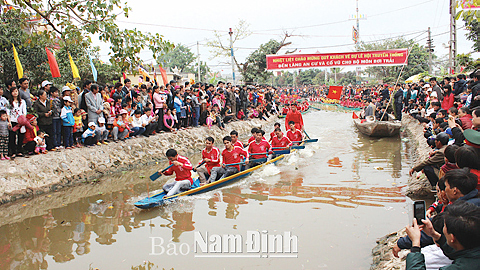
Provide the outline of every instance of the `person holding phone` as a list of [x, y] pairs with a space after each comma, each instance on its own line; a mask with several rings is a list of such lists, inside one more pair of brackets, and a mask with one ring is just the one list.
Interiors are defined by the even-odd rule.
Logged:
[[413, 225], [406, 226], [406, 231], [408, 235], [412, 240], [412, 248], [406, 259], [406, 270], [415, 270], [426, 269], [424, 256], [421, 252], [420, 241], [422, 231], [434, 239], [437, 245], [439, 245], [444, 253], [454, 260], [452, 264], [439, 268], [442, 270], [452, 270], [457, 269], [468, 270], [479, 269], [480, 263], [480, 228], [480, 208], [473, 204], [461, 201], [449, 206], [444, 213], [444, 225], [441, 233], [436, 231], [429, 219], [420, 220], [425, 224], [420, 226], [414, 218]]

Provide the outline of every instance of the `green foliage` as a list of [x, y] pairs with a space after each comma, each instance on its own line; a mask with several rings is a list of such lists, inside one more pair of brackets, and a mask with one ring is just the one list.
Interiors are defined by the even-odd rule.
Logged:
[[468, 31], [466, 35], [467, 39], [473, 42], [474, 43], [472, 47], [472, 49], [476, 52], [480, 52], [480, 40], [478, 36], [480, 35], [480, 27], [479, 16], [478, 16], [474, 13], [465, 13], [467, 12], [463, 13], [463, 19], [465, 23], [466, 28]]
[[463, 66], [465, 69], [465, 71], [471, 70], [475, 69], [474, 62], [473, 58], [471, 57], [471, 53], [467, 53], [469, 54], [459, 54], [455, 57], [457, 57], [457, 65], [459, 66]]
[[[159, 34], [143, 33], [135, 29], [120, 29], [115, 21], [121, 15], [127, 17], [131, 9], [119, 0], [91, 0], [87, 1], [69, 0], [12, 0], [11, 3], [20, 7], [19, 15], [25, 24], [29, 30], [35, 27], [33, 31], [38, 38], [49, 39], [67, 47], [74, 44], [87, 48], [91, 43], [91, 35], [98, 35], [100, 41], [110, 44], [110, 63], [117, 66], [122, 70], [135, 70], [141, 60], [138, 55], [140, 51], [146, 49], [151, 50], [154, 60], [172, 48], [173, 44], [163, 40], [163, 36]], [[42, 19], [37, 22], [31, 22], [31, 18]]]
[[[403, 38], [396, 39], [391, 39], [373, 43], [367, 43], [361, 42], [356, 46], [357, 51], [372, 51], [392, 49], [408, 48], [410, 49], [408, 61], [408, 65], [404, 69], [401, 78], [404, 80], [411, 76], [428, 70], [428, 53], [426, 48], [417, 44], [412, 40], [407, 40]], [[380, 66], [376, 67], [369, 67], [364, 71], [371, 74], [377, 78], [385, 81], [386, 82], [395, 82], [399, 76], [402, 66]]]
[[170, 68], [171, 70], [177, 67], [180, 71], [184, 72], [186, 68], [190, 67], [196, 58], [190, 48], [186, 47], [182, 44], [178, 44], [174, 49], [163, 55], [157, 58], [157, 63], [161, 64], [165, 68]]
[[267, 71], [266, 55], [272, 54], [276, 54], [281, 47], [282, 47], [282, 43], [272, 39], [264, 44], [260, 45], [260, 47], [249, 55], [245, 62], [241, 71], [245, 82], [248, 83], [259, 82], [268, 80], [272, 75], [272, 73]]

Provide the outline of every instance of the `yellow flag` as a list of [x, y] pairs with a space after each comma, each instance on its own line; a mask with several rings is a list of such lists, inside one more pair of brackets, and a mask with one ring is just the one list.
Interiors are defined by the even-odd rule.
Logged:
[[74, 80], [75, 79], [80, 79], [80, 77], [78, 69], [73, 60], [70, 54], [70, 53], [68, 54], [71, 67]]
[[17, 70], [18, 77], [19, 79], [23, 78], [23, 70], [18, 54], [14, 45], [12, 43], [13, 48], [13, 52], [16, 66]]

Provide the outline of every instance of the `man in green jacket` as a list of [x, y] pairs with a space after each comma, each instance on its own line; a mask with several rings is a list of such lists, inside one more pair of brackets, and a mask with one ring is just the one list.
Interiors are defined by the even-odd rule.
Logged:
[[406, 265], [406, 270], [422, 270], [426, 269], [424, 256], [420, 251], [420, 239], [422, 230], [428, 235], [432, 237], [441, 248], [446, 256], [453, 260], [453, 264], [440, 268], [440, 270], [467, 270], [480, 269], [480, 208], [475, 205], [463, 201], [459, 201], [447, 207], [445, 211], [443, 233], [443, 235], [435, 231], [432, 224], [429, 219], [422, 220], [424, 225], [418, 226], [417, 222], [414, 218], [413, 226], [407, 226], [406, 230], [408, 235], [412, 241], [411, 253], [407, 254]]

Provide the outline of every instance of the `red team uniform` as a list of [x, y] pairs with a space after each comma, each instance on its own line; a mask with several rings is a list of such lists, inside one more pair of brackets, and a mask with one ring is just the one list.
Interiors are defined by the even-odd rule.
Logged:
[[303, 139], [301, 131], [297, 129], [295, 132], [293, 132], [290, 130], [287, 131], [287, 133], [286, 137], [292, 142], [299, 142]]
[[[178, 162], [182, 163], [182, 166], [177, 166], [175, 165], [170, 168], [163, 173], [165, 175], [172, 175], [175, 171], [176, 177], [175, 181], [190, 180], [191, 184], [193, 184], [193, 181], [191, 175], [191, 171], [193, 168], [192, 164], [190, 162], [186, 157], [178, 155], [177, 160]], [[169, 165], [173, 164], [172, 160], [171, 162], [170, 160]]]
[[[239, 147], [235, 145], [231, 152], [226, 149], [225, 148], [222, 152], [223, 163], [225, 164], [229, 164], [238, 163], [242, 162], [242, 155], [244, 158], [248, 158], [248, 153], [242, 148]], [[237, 166], [232, 166], [236, 168], [240, 171], [240, 165], [235, 165]]]
[[214, 167], [219, 167], [220, 165], [220, 152], [218, 148], [216, 147], [212, 147], [212, 148], [208, 153], [206, 149], [203, 149], [202, 152], [202, 159], [206, 159], [207, 158], [211, 160], [210, 162], [206, 162], [205, 165], [206, 168], [208, 172], [208, 174], [211, 174], [211, 169]]
[[284, 136], [283, 136], [281, 140], [277, 139], [279, 138], [275, 136], [272, 140], [272, 147], [275, 148], [287, 148], [291, 146], [292, 144], [291, 140], [288, 137]]
[[252, 159], [255, 159], [266, 158], [268, 154], [256, 155], [256, 153], [266, 153], [271, 147], [269, 143], [267, 141], [263, 140], [259, 143], [255, 142], [257, 141], [252, 142], [249, 146], [248, 151], [252, 157]]
[[234, 147], [237, 146], [242, 148], [243, 150], [244, 146], [243, 143], [239, 140], [237, 140], [233, 145]]

